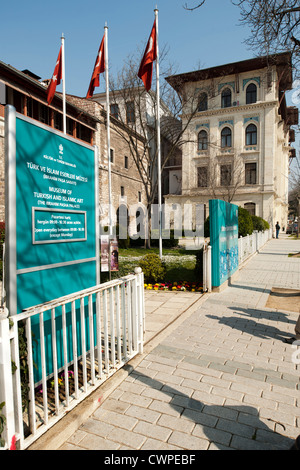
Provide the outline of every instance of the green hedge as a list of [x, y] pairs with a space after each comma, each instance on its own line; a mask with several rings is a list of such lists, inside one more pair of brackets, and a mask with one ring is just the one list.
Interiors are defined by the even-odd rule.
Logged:
[[[238, 207], [238, 237], [242, 236], [251, 235], [254, 230], [263, 231], [267, 230], [271, 227], [268, 222], [260, 217], [256, 216], [251, 216], [247, 210], [241, 207]], [[204, 236], [209, 238], [210, 234], [209, 216], [205, 221], [204, 228]]]
[[253, 224], [252, 217], [249, 212], [245, 209], [241, 207], [238, 207], [238, 234], [239, 238], [240, 236], [244, 237], [253, 233]]

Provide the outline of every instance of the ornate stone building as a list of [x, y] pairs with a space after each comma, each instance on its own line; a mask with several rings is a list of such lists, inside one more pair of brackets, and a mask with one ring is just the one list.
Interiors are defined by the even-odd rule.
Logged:
[[170, 204], [203, 203], [208, 206], [208, 200], [214, 198], [223, 199], [246, 208], [250, 213], [262, 217], [273, 225], [278, 221], [282, 227], [286, 226], [288, 213], [288, 184], [289, 162], [296, 152], [290, 145], [294, 140], [294, 132], [291, 126], [298, 124], [298, 108], [286, 106], [285, 92], [292, 88], [292, 70], [291, 57], [288, 52], [276, 55], [253, 59], [168, 77], [167, 80], [181, 97], [184, 103], [183, 116], [183, 127], [186, 120], [190, 119], [182, 149], [182, 165], [181, 169], [182, 183], [181, 195], [169, 195], [165, 197], [165, 202]]

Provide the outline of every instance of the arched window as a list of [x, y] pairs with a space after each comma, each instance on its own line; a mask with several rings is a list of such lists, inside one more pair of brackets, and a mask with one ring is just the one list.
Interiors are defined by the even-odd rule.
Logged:
[[222, 148], [231, 147], [232, 145], [232, 133], [230, 128], [229, 127], [225, 127], [221, 132], [221, 146]]
[[231, 90], [229, 88], [225, 88], [222, 92], [221, 99], [221, 104], [222, 108], [230, 107], [231, 105]]
[[244, 204], [244, 208], [248, 211], [250, 215], [255, 215], [255, 207], [256, 207], [255, 203], [253, 203], [249, 202], [251, 203], [246, 203]]
[[201, 130], [198, 134], [198, 150], [207, 150], [208, 146], [208, 136], [206, 131], [205, 130]]
[[208, 108], [208, 101], [207, 94], [203, 92], [199, 96], [198, 108], [198, 112], [206, 111]]
[[246, 131], [246, 145], [256, 145], [257, 143], [257, 127], [253, 124], [251, 124], [247, 126]]
[[128, 210], [126, 205], [125, 204], [121, 204], [118, 208], [116, 214], [118, 230], [118, 235], [120, 239], [127, 239], [128, 233], [129, 222], [130, 220]]
[[246, 93], [246, 104], [256, 103], [257, 99], [257, 87], [255, 84], [251, 83], [247, 86]]

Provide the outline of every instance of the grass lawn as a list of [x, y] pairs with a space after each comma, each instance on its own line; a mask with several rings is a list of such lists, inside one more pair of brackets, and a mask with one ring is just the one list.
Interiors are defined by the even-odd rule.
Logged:
[[[166, 264], [167, 272], [165, 281], [176, 282], [181, 281], [196, 282], [200, 281], [196, 277], [194, 272], [196, 261], [196, 256], [197, 251], [178, 248], [163, 248], [163, 260]], [[135, 248], [119, 249], [119, 272], [112, 273], [112, 279], [126, 275], [129, 273], [133, 272], [135, 267], [139, 266], [139, 260], [149, 253], [154, 253], [159, 254], [159, 249], [155, 247], [148, 249], [137, 247]], [[109, 276], [105, 273], [101, 273], [102, 282], [106, 282], [104, 276]]]

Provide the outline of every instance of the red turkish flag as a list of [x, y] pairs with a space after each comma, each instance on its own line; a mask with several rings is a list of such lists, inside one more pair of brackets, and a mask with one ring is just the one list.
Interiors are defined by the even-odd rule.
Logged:
[[54, 72], [47, 90], [47, 101], [50, 106], [50, 102], [51, 103], [55, 93], [57, 84], [60, 84], [62, 77], [62, 46], [61, 46], [57, 60], [55, 67]]
[[104, 36], [103, 36], [99, 49], [95, 63], [95, 64], [92, 76], [86, 98], [92, 98], [95, 87], [99, 87], [100, 81], [99, 79], [99, 75], [105, 71], [105, 63], [104, 42]]
[[157, 43], [156, 26], [156, 22], [154, 21], [153, 27], [146, 47], [144, 55], [139, 68], [138, 77], [142, 80], [147, 91], [149, 91], [151, 87], [152, 80], [153, 64], [157, 57]]

